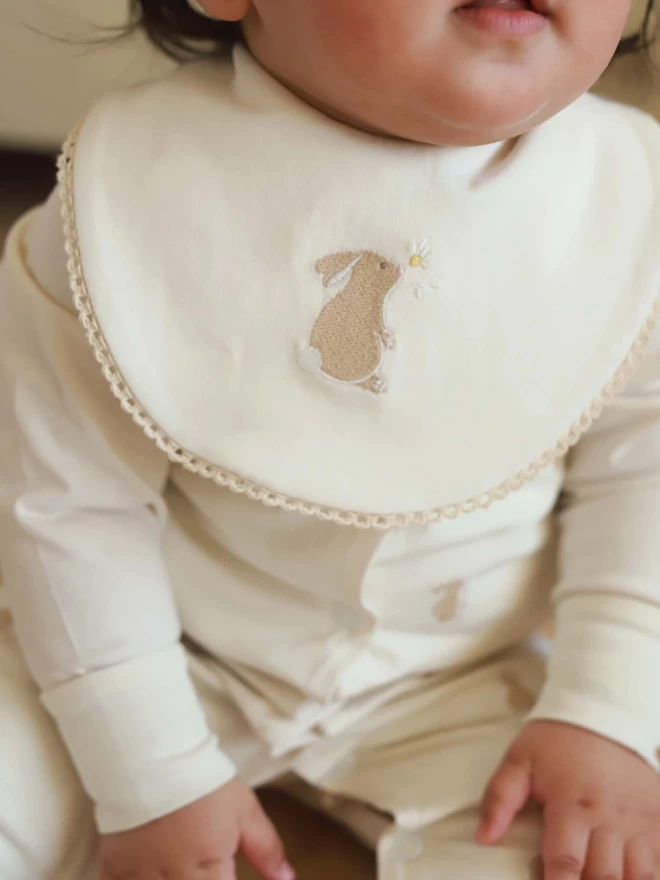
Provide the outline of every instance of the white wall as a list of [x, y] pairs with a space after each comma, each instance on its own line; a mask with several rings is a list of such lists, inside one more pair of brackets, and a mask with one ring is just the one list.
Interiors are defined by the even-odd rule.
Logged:
[[127, 0], [0, 0], [0, 142], [5, 145], [52, 149], [101, 92], [157, 73], [165, 64], [156, 53], [146, 48], [141, 40], [133, 39], [112, 45], [101, 45], [97, 42], [127, 21]]

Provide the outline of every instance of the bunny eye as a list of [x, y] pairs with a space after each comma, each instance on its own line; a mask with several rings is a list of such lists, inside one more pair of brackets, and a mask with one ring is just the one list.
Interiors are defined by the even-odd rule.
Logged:
[[388, 262], [381, 262], [380, 265], [380, 269], [383, 270], [387, 269], [388, 264], [386, 263]]

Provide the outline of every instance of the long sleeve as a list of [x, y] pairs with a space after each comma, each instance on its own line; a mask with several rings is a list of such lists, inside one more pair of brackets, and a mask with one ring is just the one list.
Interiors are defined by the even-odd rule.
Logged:
[[556, 633], [546, 686], [531, 717], [569, 722], [601, 734], [628, 747], [656, 766], [660, 757], [660, 475], [660, 341], [656, 336], [637, 377], [576, 447], [570, 458], [565, 486], [567, 505], [562, 517], [560, 579], [554, 594], [556, 613]]
[[176, 608], [161, 550], [166, 511], [161, 495], [168, 471], [168, 461], [119, 408], [91, 354], [70, 300], [58, 202], [55, 198], [25, 220], [11, 234], [0, 277], [0, 559], [20, 642], [45, 704], [57, 722], [88, 793], [96, 803], [98, 827], [105, 833], [137, 826], [191, 802], [230, 780], [235, 770], [209, 730], [188, 674]]

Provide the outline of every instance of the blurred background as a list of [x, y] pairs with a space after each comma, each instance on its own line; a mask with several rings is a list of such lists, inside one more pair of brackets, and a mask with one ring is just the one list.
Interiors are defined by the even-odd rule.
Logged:
[[128, 21], [129, 0], [0, 0], [0, 244], [9, 225], [28, 207], [43, 199], [54, 184], [53, 158], [70, 128], [82, 117], [89, 106], [103, 92], [158, 75], [170, 65], [137, 36], [119, 40], [118, 34]]
[[[44, 198], [54, 183], [53, 158], [68, 131], [84, 114], [88, 106], [103, 92], [158, 75], [172, 65], [148, 46], [139, 35], [119, 39], [118, 34], [127, 23], [129, 0], [6, 0], [0, 0], [0, 247], [7, 228], [20, 213]], [[660, 75], [655, 73], [649, 56], [617, 60], [598, 87], [610, 96], [642, 106], [660, 117]], [[643, 17], [646, 0], [635, 0], [629, 27], [630, 33], [638, 28]]]

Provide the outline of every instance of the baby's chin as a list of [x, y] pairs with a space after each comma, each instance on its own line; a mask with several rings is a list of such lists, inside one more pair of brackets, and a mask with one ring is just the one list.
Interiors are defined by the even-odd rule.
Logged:
[[438, 131], [439, 143], [457, 146], [473, 146], [503, 141], [524, 135], [545, 121], [561, 108], [553, 108], [548, 100], [530, 110], [526, 108], [522, 115], [504, 113], [500, 116], [490, 113], [468, 119], [446, 120], [443, 125], [444, 132]]
[[417, 105], [416, 135], [414, 139], [430, 143], [458, 146], [470, 146], [506, 140], [526, 134], [572, 103], [588, 87], [568, 87], [562, 90], [543, 83], [533, 86], [504, 89], [463, 89], [459, 83], [457, 88], [436, 96]]
[[358, 87], [328, 94], [323, 103], [325, 108], [340, 105], [343, 119], [358, 121], [358, 127], [421, 143], [452, 146], [472, 146], [510, 139], [526, 133], [572, 102], [582, 91], [581, 84], [566, 81], [554, 65], [549, 70], [510, 68], [503, 72], [501, 66], [485, 65], [473, 66], [462, 74], [459, 65], [442, 64], [437, 66], [423, 65], [405, 77], [385, 73], [384, 87], [374, 75], [358, 81]]
[[461, 108], [459, 112], [454, 105], [432, 107], [407, 119], [400, 119], [396, 130], [382, 131], [396, 137], [430, 145], [460, 147], [477, 146], [509, 140], [525, 135], [561, 110], [565, 103], [554, 104], [548, 97], [534, 103], [526, 102], [517, 106], [510, 104], [500, 109], [492, 106], [478, 107], [472, 102], [471, 106]]
[[354, 128], [377, 135], [429, 145], [453, 147], [471, 147], [511, 140], [526, 134], [560, 111], [569, 102], [557, 104], [547, 99], [515, 106], [510, 103], [499, 111], [493, 105], [481, 107], [472, 103], [457, 110], [456, 105], [417, 106], [414, 112], [410, 106], [408, 112], [391, 114], [381, 111], [367, 116], [348, 108], [344, 111], [335, 111], [308, 98], [309, 102], [330, 116]]
[[[417, 59], [411, 59], [397, 71], [399, 87], [385, 90], [386, 101], [396, 89], [396, 106], [402, 109], [400, 119], [409, 114], [408, 122], [415, 119], [416, 139], [430, 143], [448, 143], [456, 146], [495, 142], [525, 134], [572, 103], [592, 86], [607, 65], [610, 57], [605, 50], [592, 58], [565, 46], [552, 33], [543, 41], [518, 57], [505, 58], [454, 46]], [[386, 116], [385, 107], [378, 109]]]

